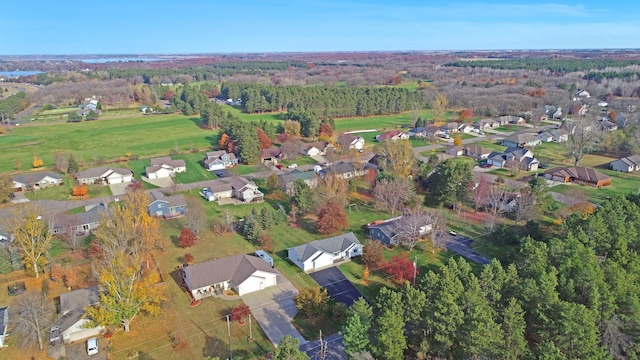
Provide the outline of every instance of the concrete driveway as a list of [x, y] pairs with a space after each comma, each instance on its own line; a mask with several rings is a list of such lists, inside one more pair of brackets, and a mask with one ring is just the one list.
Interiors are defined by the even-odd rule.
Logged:
[[106, 360], [109, 349], [107, 349], [107, 341], [100, 337], [98, 340], [99, 349], [99, 353], [95, 355], [88, 355], [86, 349], [86, 341], [79, 341], [69, 345], [66, 345], [66, 358], [76, 360]]
[[344, 275], [337, 267], [333, 267], [308, 274], [322, 287], [326, 288], [330, 296], [332, 296], [335, 300], [343, 303], [348, 306], [351, 306], [359, 297], [363, 296], [360, 292]]
[[294, 303], [294, 299], [299, 291], [280, 273], [277, 277], [277, 286], [267, 288], [263, 290], [241, 296], [246, 305], [251, 309], [251, 313], [257, 321], [271, 342], [275, 345], [287, 334], [299, 340], [299, 344], [305, 344], [307, 342], [291, 323], [298, 311]]
[[127, 186], [131, 183], [119, 183], [117, 184], [110, 184], [109, 186], [113, 195], [116, 196], [125, 195], [127, 192]]
[[489, 258], [476, 252], [471, 246], [473, 240], [467, 237], [457, 234], [459, 235], [444, 235], [451, 237], [446, 244], [446, 249], [462, 256], [466, 259], [481, 265], [485, 265], [490, 263], [491, 261]]

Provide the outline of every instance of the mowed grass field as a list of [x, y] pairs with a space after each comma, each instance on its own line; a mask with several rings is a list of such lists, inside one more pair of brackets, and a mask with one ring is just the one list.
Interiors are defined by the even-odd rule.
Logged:
[[14, 170], [16, 158], [21, 163], [21, 170], [30, 169], [34, 154], [43, 159], [45, 168], [54, 167], [54, 159], [53, 155], [57, 152], [72, 153], [85, 162], [89, 162], [102, 158], [107, 160], [125, 157], [127, 153], [143, 157], [166, 155], [177, 147], [179, 152], [186, 152], [192, 149], [204, 151], [216, 143], [216, 132], [199, 128], [199, 118], [175, 114], [154, 116], [142, 116], [134, 118], [118, 119], [76, 123], [61, 123], [23, 126], [14, 128], [9, 134], [0, 137], [0, 172], [10, 172]]

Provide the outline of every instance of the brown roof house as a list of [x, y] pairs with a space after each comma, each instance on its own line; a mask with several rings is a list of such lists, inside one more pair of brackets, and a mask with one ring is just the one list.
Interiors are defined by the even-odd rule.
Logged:
[[281, 149], [276, 147], [272, 147], [259, 150], [259, 158], [262, 163], [266, 163], [277, 164], [279, 160], [281, 160], [285, 158], [284, 154], [283, 154]]
[[180, 271], [183, 283], [194, 299], [198, 300], [210, 296], [221, 295], [223, 291], [231, 289], [241, 296], [250, 293], [261, 290], [268, 287], [276, 285], [278, 272], [272, 268], [266, 261], [256, 256], [240, 254], [204, 262], [183, 267]]
[[492, 151], [489, 149], [484, 148], [479, 145], [474, 144], [464, 145], [464, 155], [472, 158], [476, 160], [484, 160], [488, 158]]
[[400, 130], [390, 130], [392, 131], [385, 132], [375, 137], [376, 141], [381, 142], [383, 142], [389, 140], [395, 141], [398, 140], [404, 140], [409, 139], [409, 134]]
[[557, 181], [565, 183], [575, 183], [588, 185], [597, 187], [601, 187], [611, 185], [612, 178], [599, 172], [594, 169], [577, 166], [578, 167], [558, 167], [545, 171], [545, 178], [549, 180]]

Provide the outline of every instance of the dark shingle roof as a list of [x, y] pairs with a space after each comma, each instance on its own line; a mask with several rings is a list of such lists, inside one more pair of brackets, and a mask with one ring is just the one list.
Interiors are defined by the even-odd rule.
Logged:
[[7, 306], [0, 308], [0, 336], [6, 335], [6, 330], [8, 326], [8, 323], [4, 323], [5, 313], [9, 313], [8, 312], [9, 307]]
[[256, 271], [262, 271], [277, 274], [265, 261], [258, 257], [241, 254], [218, 259], [211, 260], [193, 265], [183, 268], [183, 272], [192, 288], [191, 290], [208, 286], [229, 280], [235, 285], [239, 285], [247, 279]]
[[167, 202], [169, 207], [182, 206], [186, 206], [186, 200], [182, 194], [173, 195], [171, 196], [167, 196], [161, 191], [150, 191], [150, 204], [156, 201], [162, 201]]
[[60, 294], [60, 311], [62, 314], [66, 313], [75, 309], [83, 309], [89, 306], [98, 304], [100, 300], [100, 294], [99, 290], [97, 286], [76, 290], [66, 293]]
[[32, 185], [40, 182], [47, 176], [58, 180], [62, 179], [60, 175], [52, 172], [43, 171], [45, 172], [41, 172], [25, 174], [17, 175], [13, 177], [13, 180], [27, 185]]

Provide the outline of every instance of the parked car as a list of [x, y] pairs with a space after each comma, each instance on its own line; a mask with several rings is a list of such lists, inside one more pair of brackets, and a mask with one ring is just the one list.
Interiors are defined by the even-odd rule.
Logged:
[[449, 234], [453, 236], [457, 236], [457, 232], [453, 231], [449, 231]]
[[482, 163], [480, 166], [480, 167], [485, 168], [490, 168], [492, 165], [489, 163]]
[[98, 354], [99, 350], [98, 349], [98, 339], [94, 337], [87, 340], [87, 351], [88, 355], [93, 355]]
[[281, 164], [277, 164], [275, 165], [277, 169], [282, 169], [285, 167]]
[[215, 197], [211, 191], [210, 188], [206, 187], [208, 188], [204, 188], [199, 192], [200, 194], [205, 200], [210, 201], [214, 201], [215, 199]]
[[290, 169], [294, 169], [298, 167], [297, 164], [293, 163], [295, 164], [291, 164], [287, 167]]
[[539, 163], [539, 168], [542, 169], [546, 169], [550, 166], [549, 165], [545, 163], [541, 163], [540, 165]]

